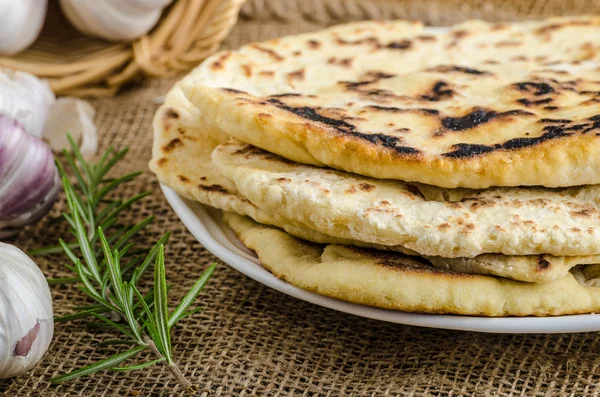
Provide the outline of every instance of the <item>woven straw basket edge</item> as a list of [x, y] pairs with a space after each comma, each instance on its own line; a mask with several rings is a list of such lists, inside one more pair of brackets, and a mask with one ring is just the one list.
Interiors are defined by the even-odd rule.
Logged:
[[[103, 45], [92, 48], [89, 53], [72, 62], [49, 62], [44, 59], [44, 51], [48, 51], [48, 57], [56, 57], [50, 50], [42, 49], [37, 51], [36, 57], [27, 57], [29, 49], [15, 57], [0, 57], [0, 67], [4, 67], [29, 72], [48, 80], [53, 91], [58, 95], [87, 96], [112, 96], [124, 85], [141, 76], [168, 77], [189, 70], [217, 50], [236, 22], [239, 11], [245, 0], [175, 0], [152, 31], [133, 42]], [[60, 11], [57, 6], [48, 13]], [[43, 31], [39, 40], [44, 40], [44, 35]]]

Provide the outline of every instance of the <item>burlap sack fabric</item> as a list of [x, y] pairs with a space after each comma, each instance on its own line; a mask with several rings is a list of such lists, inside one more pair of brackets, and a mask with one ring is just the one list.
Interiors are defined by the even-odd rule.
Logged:
[[[221, 263], [212, 280], [200, 297], [204, 311], [183, 322], [174, 331], [173, 340], [175, 355], [185, 375], [202, 389], [199, 395], [232, 396], [271, 395], [275, 396], [402, 395], [596, 395], [600, 377], [600, 333], [566, 335], [493, 335], [425, 329], [378, 322], [331, 311], [283, 295], [259, 284]], [[497, 1], [421, 0], [369, 1], [347, 0], [274, 1], [254, 0], [245, 6], [238, 24], [226, 42], [225, 47], [234, 48], [246, 42], [317, 29], [327, 25], [355, 19], [406, 17], [437, 24], [445, 24], [475, 17], [504, 20], [557, 14], [600, 13], [600, 3], [596, 0]], [[109, 334], [88, 331], [82, 322], [57, 324], [54, 342], [42, 363], [27, 375], [0, 383], [0, 392], [7, 396], [178, 396], [185, 395], [162, 367], [130, 373], [101, 373], [58, 386], [49, 385], [49, 378], [96, 361], [117, 350], [97, 351], [97, 343], [109, 338]], [[151, 148], [151, 120], [157, 107], [156, 99], [167, 91], [175, 80], [152, 80], [127, 90], [117, 97], [94, 100], [102, 146], [130, 147], [130, 153], [117, 172], [146, 170]], [[147, 170], [138, 180], [119, 192], [124, 196], [150, 189], [154, 193], [131, 211], [132, 222], [154, 214], [158, 219], [147, 233], [149, 243], [168, 230], [174, 232], [167, 249], [168, 278], [174, 300], [180, 299], [197, 276], [214, 258], [189, 234], [165, 201], [152, 174]], [[44, 221], [22, 233], [11, 242], [25, 249], [55, 243], [58, 237], [67, 235], [64, 227]], [[86, 303], [74, 287], [54, 287], [55, 314], [67, 314], [70, 307]], [[48, 276], [64, 276], [61, 256], [37, 260]]]

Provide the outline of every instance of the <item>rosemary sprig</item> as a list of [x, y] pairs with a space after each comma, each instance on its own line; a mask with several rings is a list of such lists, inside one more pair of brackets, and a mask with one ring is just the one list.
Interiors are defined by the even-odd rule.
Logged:
[[[118, 338], [104, 342], [101, 346], [118, 345], [130, 345], [128, 349], [98, 362], [51, 379], [52, 383], [59, 383], [104, 370], [122, 371], [137, 370], [158, 364], [166, 365], [178, 382], [188, 391], [193, 391], [194, 387], [182, 374], [175, 361], [172, 350], [171, 329], [182, 319], [198, 312], [199, 308], [190, 309], [211, 276], [216, 265], [212, 264], [198, 279], [172, 312], [168, 310], [168, 287], [165, 274], [164, 245], [170, 236], [168, 232], [160, 238], [150, 250], [136, 250], [132, 239], [152, 221], [154, 217], [148, 217], [132, 227], [119, 223], [120, 215], [133, 204], [150, 193], [146, 192], [124, 200], [110, 198], [110, 194], [120, 185], [133, 179], [141, 173], [134, 173], [113, 179], [106, 179], [106, 174], [125, 156], [127, 149], [115, 153], [110, 147], [94, 165], [85, 161], [74, 142], [69, 138], [74, 157], [65, 150], [64, 156], [76, 183], [71, 183], [65, 170], [58, 164], [69, 210], [62, 215], [70, 226], [75, 241], [68, 243], [59, 238], [59, 245], [31, 252], [33, 254], [65, 253], [72, 264], [64, 265], [75, 274], [71, 277], [49, 280], [50, 284], [77, 283], [79, 290], [88, 296], [93, 303], [75, 308], [75, 313], [55, 318], [57, 322], [86, 318], [93, 319], [87, 324], [91, 328], [109, 329], [119, 333]], [[154, 285], [143, 294], [137, 286], [143, 274], [154, 264]], [[143, 351], [150, 351], [156, 358], [145, 363], [120, 366]]]

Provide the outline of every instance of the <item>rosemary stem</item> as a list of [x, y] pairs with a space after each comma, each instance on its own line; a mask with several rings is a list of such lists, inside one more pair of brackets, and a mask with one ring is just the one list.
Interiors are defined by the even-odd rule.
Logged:
[[[185, 377], [175, 362], [171, 364], [167, 364], [167, 367], [172, 374], [180, 385], [187, 391], [191, 393], [196, 391], [196, 388]], [[156, 347], [155, 343], [145, 333], [143, 336], [143, 340], [150, 348], [153, 352], [157, 358], [165, 358]]]

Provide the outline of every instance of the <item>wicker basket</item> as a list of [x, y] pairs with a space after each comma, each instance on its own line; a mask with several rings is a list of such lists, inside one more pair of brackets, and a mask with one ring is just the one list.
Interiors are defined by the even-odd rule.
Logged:
[[50, 1], [46, 22], [38, 40], [27, 50], [13, 57], [0, 57], [0, 66], [29, 72], [48, 80], [57, 95], [90, 96], [104, 96], [113, 95], [125, 84], [143, 76], [167, 77], [189, 70], [216, 50], [236, 22], [238, 13], [245, 0], [176, 0], [165, 12], [156, 27], [148, 34], [132, 42], [115, 44], [81, 34], [73, 28], [62, 14], [56, 1]]

